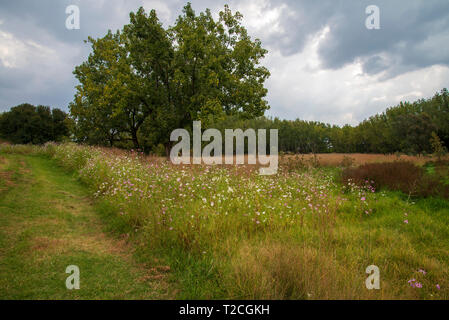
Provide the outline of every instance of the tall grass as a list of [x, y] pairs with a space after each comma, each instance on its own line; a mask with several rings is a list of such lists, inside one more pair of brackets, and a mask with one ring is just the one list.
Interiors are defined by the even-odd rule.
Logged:
[[[45, 155], [53, 159], [60, 165], [78, 174], [81, 181], [92, 189], [92, 193], [102, 205], [104, 215], [111, 229], [135, 244], [139, 257], [144, 260], [156, 256], [166, 260], [173, 270], [173, 280], [179, 288], [179, 298], [346, 299], [412, 298], [449, 299], [449, 264], [447, 257], [449, 250], [448, 206], [431, 206], [442, 199], [427, 199], [411, 201], [402, 193], [385, 191], [377, 192], [371, 183], [343, 185], [339, 179], [340, 169], [330, 167], [316, 168], [312, 165], [293, 164], [283, 165], [275, 176], [260, 176], [251, 166], [178, 166], [134, 152], [117, 152], [113, 150], [68, 144], [47, 144], [41, 147], [9, 146], [2, 151]], [[381, 269], [381, 290], [367, 290], [365, 286], [365, 269], [373, 263]], [[414, 277], [424, 284], [422, 288], [413, 287], [407, 282]], [[420, 269], [426, 270], [426, 275], [416, 272]]]

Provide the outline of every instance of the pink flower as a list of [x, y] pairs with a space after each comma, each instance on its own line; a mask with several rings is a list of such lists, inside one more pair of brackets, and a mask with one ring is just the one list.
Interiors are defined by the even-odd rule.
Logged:
[[362, 196], [361, 201], [365, 201], [366, 199], [367, 198], [363, 197]]
[[408, 220], [404, 220], [404, 223], [407, 224], [409, 223]]
[[440, 285], [438, 284], [436, 284], [436, 287], [439, 291], [440, 289]]
[[426, 275], [427, 272], [425, 271], [426, 270], [420, 269], [417, 271], [425, 275]]

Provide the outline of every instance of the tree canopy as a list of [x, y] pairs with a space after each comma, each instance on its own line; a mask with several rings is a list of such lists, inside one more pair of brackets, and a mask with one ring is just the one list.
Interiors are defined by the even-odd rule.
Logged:
[[233, 13], [226, 5], [216, 21], [209, 10], [196, 14], [189, 2], [172, 27], [164, 28], [153, 9], [147, 14], [142, 7], [136, 12], [130, 13], [130, 23], [115, 33], [109, 32], [102, 38], [97, 39], [89, 38], [87, 42], [92, 46], [92, 51], [87, 60], [75, 68], [74, 73], [79, 82], [74, 100], [69, 106], [71, 115], [75, 122], [75, 135], [78, 141], [113, 145], [131, 142], [134, 148], [148, 148], [160, 144], [170, 147], [170, 132], [176, 128], [191, 129], [193, 120], [200, 120], [206, 125], [212, 121], [232, 115], [248, 118], [262, 116], [269, 107], [265, 97], [267, 93], [264, 83], [269, 76], [269, 71], [259, 63], [267, 52], [258, 39], [252, 40], [241, 23], [242, 17], [240, 13]]
[[68, 114], [56, 108], [51, 110], [50, 107], [38, 105], [37, 107], [30, 104], [25, 103], [12, 108], [7, 112], [0, 114], [0, 137], [17, 144], [26, 144], [30, 143], [37, 144], [41, 144], [50, 141], [60, 141], [65, 137], [69, 135], [69, 131], [66, 120]]

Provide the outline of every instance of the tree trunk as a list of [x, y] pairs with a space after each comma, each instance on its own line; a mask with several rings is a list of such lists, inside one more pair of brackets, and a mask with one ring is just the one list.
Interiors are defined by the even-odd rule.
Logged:
[[140, 149], [140, 147], [137, 136], [137, 131], [134, 130], [131, 132], [132, 136], [132, 140], [135, 150]]
[[171, 142], [167, 142], [164, 144], [165, 150], [165, 152], [167, 160], [171, 159], [170, 158], [171, 144]]

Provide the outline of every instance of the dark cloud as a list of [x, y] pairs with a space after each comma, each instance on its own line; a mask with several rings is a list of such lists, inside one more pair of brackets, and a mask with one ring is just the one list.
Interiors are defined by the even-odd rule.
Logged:
[[[434, 0], [422, 1], [418, 0], [400, 1], [393, 1], [379, 0], [374, 2], [380, 9], [381, 30], [368, 30], [365, 26], [365, 8], [374, 1], [341, 1], [325, 1], [325, 11], [318, 11], [308, 10], [311, 4], [304, 4], [304, 0], [290, 4], [295, 10], [308, 12], [309, 19], [317, 22], [306, 25], [310, 28], [304, 31], [308, 33], [316, 32], [319, 27], [325, 24], [330, 27], [330, 31], [319, 50], [321, 60], [325, 68], [339, 68], [360, 58], [365, 58], [364, 71], [370, 73], [377, 73], [388, 69], [396, 75], [401, 72], [416, 68], [430, 66], [436, 64], [449, 64], [449, 54], [447, 47], [449, 24], [449, 2]], [[390, 55], [390, 59], [401, 65], [391, 66], [378, 57], [382, 53]], [[293, 43], [297, 38], [299, 45], [296, 49], [301, 50], [304, 39], [302, 35], [292, 39]], [[292, 51], [294, 46], [289, 43], [283, 52], [287, 54]], [[319, 4], [313, 1], [316, 7], [323, 5], [320, 0]], [[292, 24], [287, 30], [295, 30]]]

